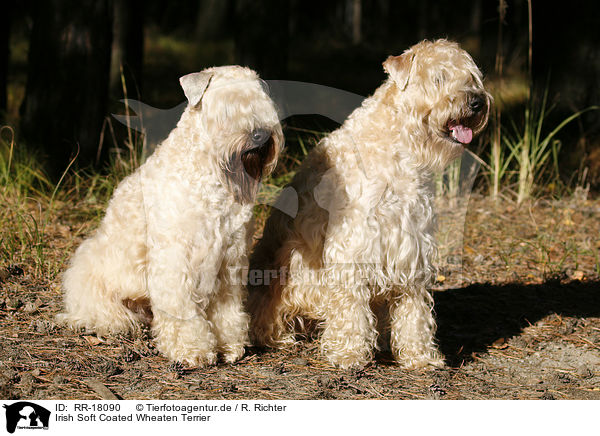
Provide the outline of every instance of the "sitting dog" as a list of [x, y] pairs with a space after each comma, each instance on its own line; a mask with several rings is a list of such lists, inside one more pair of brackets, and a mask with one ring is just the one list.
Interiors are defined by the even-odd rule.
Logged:
[[[391, 350], [396, 360], [407, 368], [444, 365], [435, 342], [435, 322], [432, 312], [433, 299], [428, 290], [434, 276], [432, 261], [435, 251], [432, 176], [463, 152], [464, 148], [486, 126], [492, 98], [484, 88], [481, 74], [471, 57], [455, 43], [443, 40], [423, 41], [398, 56], [391, 56], [383, 63], [388, 79], [349, 116], [342, 126], [320, 142], [304, 161], [290, 186], [297, 190], [299, 211], [293, 219], [275, 209], [267, 222], [264, 233], [250, 260], [251, 276], [260, 277], [255, 271], [266, 272], [263, 283], [252, 283], [250, 290], [251, 333], [256, 344], [282, 347], [295, 342], [295, 332], [315, 323], [321, 327], [320, 348], [330, 361], [343, 368], [365, 366], [372, 358], [380, 330], [389, 330]], [[385, 316], [375, 317], [381, 311]]]
[[219, 352], [226, 362], [234, 362], [243, 355], [248, 333], [248, 316], [243, 307], [246, 291], [243, 285], [248, 264], [249, 245], [252, 234], [252, 209], [260, 180], [274, 168], [283, 143], [283, 137], [276, 110], [255, 71], [237, 66], [211, 68], [181, 77], [180, 82], [189, 103], [175, 129], [140, 168], [122, 181], [116, 189], [98, 230], [77, 249], [63, 280], [65, 311], [58, 319], [74, 327], [92, 329], [99, 333], [132, 331], [143, 321], [149, 322], [159, 351], [172, 360], [195, 366], [215, 364]]

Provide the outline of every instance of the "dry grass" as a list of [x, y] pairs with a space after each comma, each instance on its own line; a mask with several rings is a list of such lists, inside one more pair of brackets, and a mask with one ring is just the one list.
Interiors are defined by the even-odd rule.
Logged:
[[[0, 377], [3, 387], [0, 396], [8, 398], [105, 398], [113, 394], [120, 398], [201, 399], [252, 399], [453, 398], [600, 398], [600, 373], [591, 364], [600, 346], [600, 306], [597, 296], [600, 241], [599, 201], [534, 202], [520, 208], [511, 203], [495, 204], [483, 198], [473, 198], [466, 216], [463, 268], [444, 271], [444, 279], [437, 284], [436, 305], [440, 327], [438, 338], [451, 366], [440, 371], [408, 372], [395, 367], [386, 353], [379, 354], [375, 363], [361, 371], [338, 371], [321, 359], [315, 342], [302, 342], [293, 350], [281, 352], [252, 349], [237, 365], [224, 365], [203, 369], [191, 369], [173, 365], [157, 354], [147, 333], [140, 337], [111, 336], [100, 338], [90, 332], [75, 333], [58, 327], [53, 320], [61, 305], [60, 274], [71, 251], [95, 226], [103, 204], [88, 197], [79, 201], [15, 199], [5, 189], [1, 241], [11, 240], [16, 248], [0, 260]], [[554, 368], [536, 368], [536, 359], [557, 359]], [[26, 216], [44, 226], [28, 226]]]
[[[0, 185], [0, 343], [0, 397], [42, 399], [66, 398], [187, 399], [296, 399], [541, 398], [600, 398], [600, 297], [597, 291], [600, 281], [600, 201], [577, 196], [559, 201], [537, 200], [521, 204], [503, 201], [495, 203], [482, 196], [474, 196], [461, 215], [460, 202], [440, 211], [440, 236], [464, 233], [462, 240], [443, 238], [441, 267], [435, 294], [439, 342], [450, 366], [444, 370], [407, 372], [395, 366], [387, 352], [378, 353], [375, 363], [360, 371], [338, 371], [319, 357], [317, 344], [309, 340], [288, 351], [272, 351], [250, 348], [240, 363], [201, 369], [186, 368], [171, 364], [157, 353], [147, 331], [140, 337], [113, 336], [99, 337], [92, 332], [73, 332], [55, 325], [54, 318], [61, 308], [60, 275], [75, 247], [96, 227], [119, 176], [88, 175], [70, 172], [58, 189], [47, 182], [36, 163], [24, 155], [8, 164], [6, 140], [0, 174], [6, 174]], [[258, 237], [269, 209], [264, 205], [275, 197], [277, 189], [290, 180], [303, 155], [318, 139], [319, 133], [288, 129], [289, 147], [299, 153], [286, 153], [272, 177], [265, 181], [265, 191], [256, 209]]]

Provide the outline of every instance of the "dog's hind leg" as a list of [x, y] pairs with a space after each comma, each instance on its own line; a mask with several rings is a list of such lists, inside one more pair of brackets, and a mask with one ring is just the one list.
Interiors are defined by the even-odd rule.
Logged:
[[129, 265], [127, 261], [109, 262], [110, 257], [100, 255], [106, 251], [118, 251], [111, 247], [104, 247], [101, 239], [97, 236], [86, 241], [79, 247], [72, 260], [70, 268], [65, 272], [63, 280], [65, 312], [57, 316], [57, 320], [74, 328], [86, 328], [101, 334], [134, 331], [138, 325], [138, 315], [127, 309], [123, 303], [123, 299], [135, 294], [131, 292], [123, 293], [123, 286], [132, 287], [138, 294], [143, 291], [144, 284], [139, 274], [123, 274]]

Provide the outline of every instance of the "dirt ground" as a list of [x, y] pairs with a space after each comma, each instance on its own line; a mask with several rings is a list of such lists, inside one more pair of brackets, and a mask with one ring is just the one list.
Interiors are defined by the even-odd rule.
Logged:
[[[28, 264], [4, 265], [0, 270], [0, 398], [9, 399], [419, 399], [600, 399], [600, 200], [540, 201], [519, 207], [511, 203], [494, 204], [484, 198], [473, 198], [469, 204], [461, 252], [445, 257], [434, 293], [438, 325], [438, 341], [447, 361], [447, 368], [423, 371], [406, 371], [395, 366], [389, 354], [380, 352], [373, 363], [362, 370], [346, 371], [335, 369], [319, 356], [317, 343], [303, 340], [295, 349], [283, 352], [250, 348], [244, 358], [235, 365], [220, 364], [206, 369], [191, 369], [172, 364], [157, 354], [146, 331], [143, 337], [98, 337], [92, 333], [76, 333], [57, 326], [53, 320], [61, 305], [59, 278], [43, 280]], [[50, 255], [65, 258], [88, 230], [74, 209], [65, 207], [45, 233], [57, 249]]]

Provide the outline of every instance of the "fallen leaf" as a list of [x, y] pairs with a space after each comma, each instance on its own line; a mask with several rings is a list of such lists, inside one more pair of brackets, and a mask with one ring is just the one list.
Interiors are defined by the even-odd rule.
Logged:
[[87, 378], [83, 380], [101, 399], [106, 400], [119, 400], [120, 398], [118, 397], [108, 388], [100, 381], [94, 378]]
[[37, 312], [40, 305], [36, 302], [27, 302], [24, 307], [24, 312], [28, 314], [33, 314]]
[[96, 336], [83, 336], [83, 338], [87, 341], [89, 345], [94, 346], [95, 346], [103, 342], [101, 339]]
[[508, 348], [508, 344], [505, 338], [500, 338], [498, 339], [492, 343], [492, 347], [498, 349], [504, 349]]
[[56, 228], [58, 232], [62, 237], [66, 238], [70, 238], [72, 235], [70, 227], [65, 225], [59, 224], [58, 224]]
[[465, 253], [470, 254], [474, 254], [475, 252], [475, 251], [472, 247], [468, 246], [465, 246], [464, 249]]
[[583, 280], [584, 276], [584, 272], [579, 270], [575, 270], [572, 275], [572, 279], [577, 280]]

